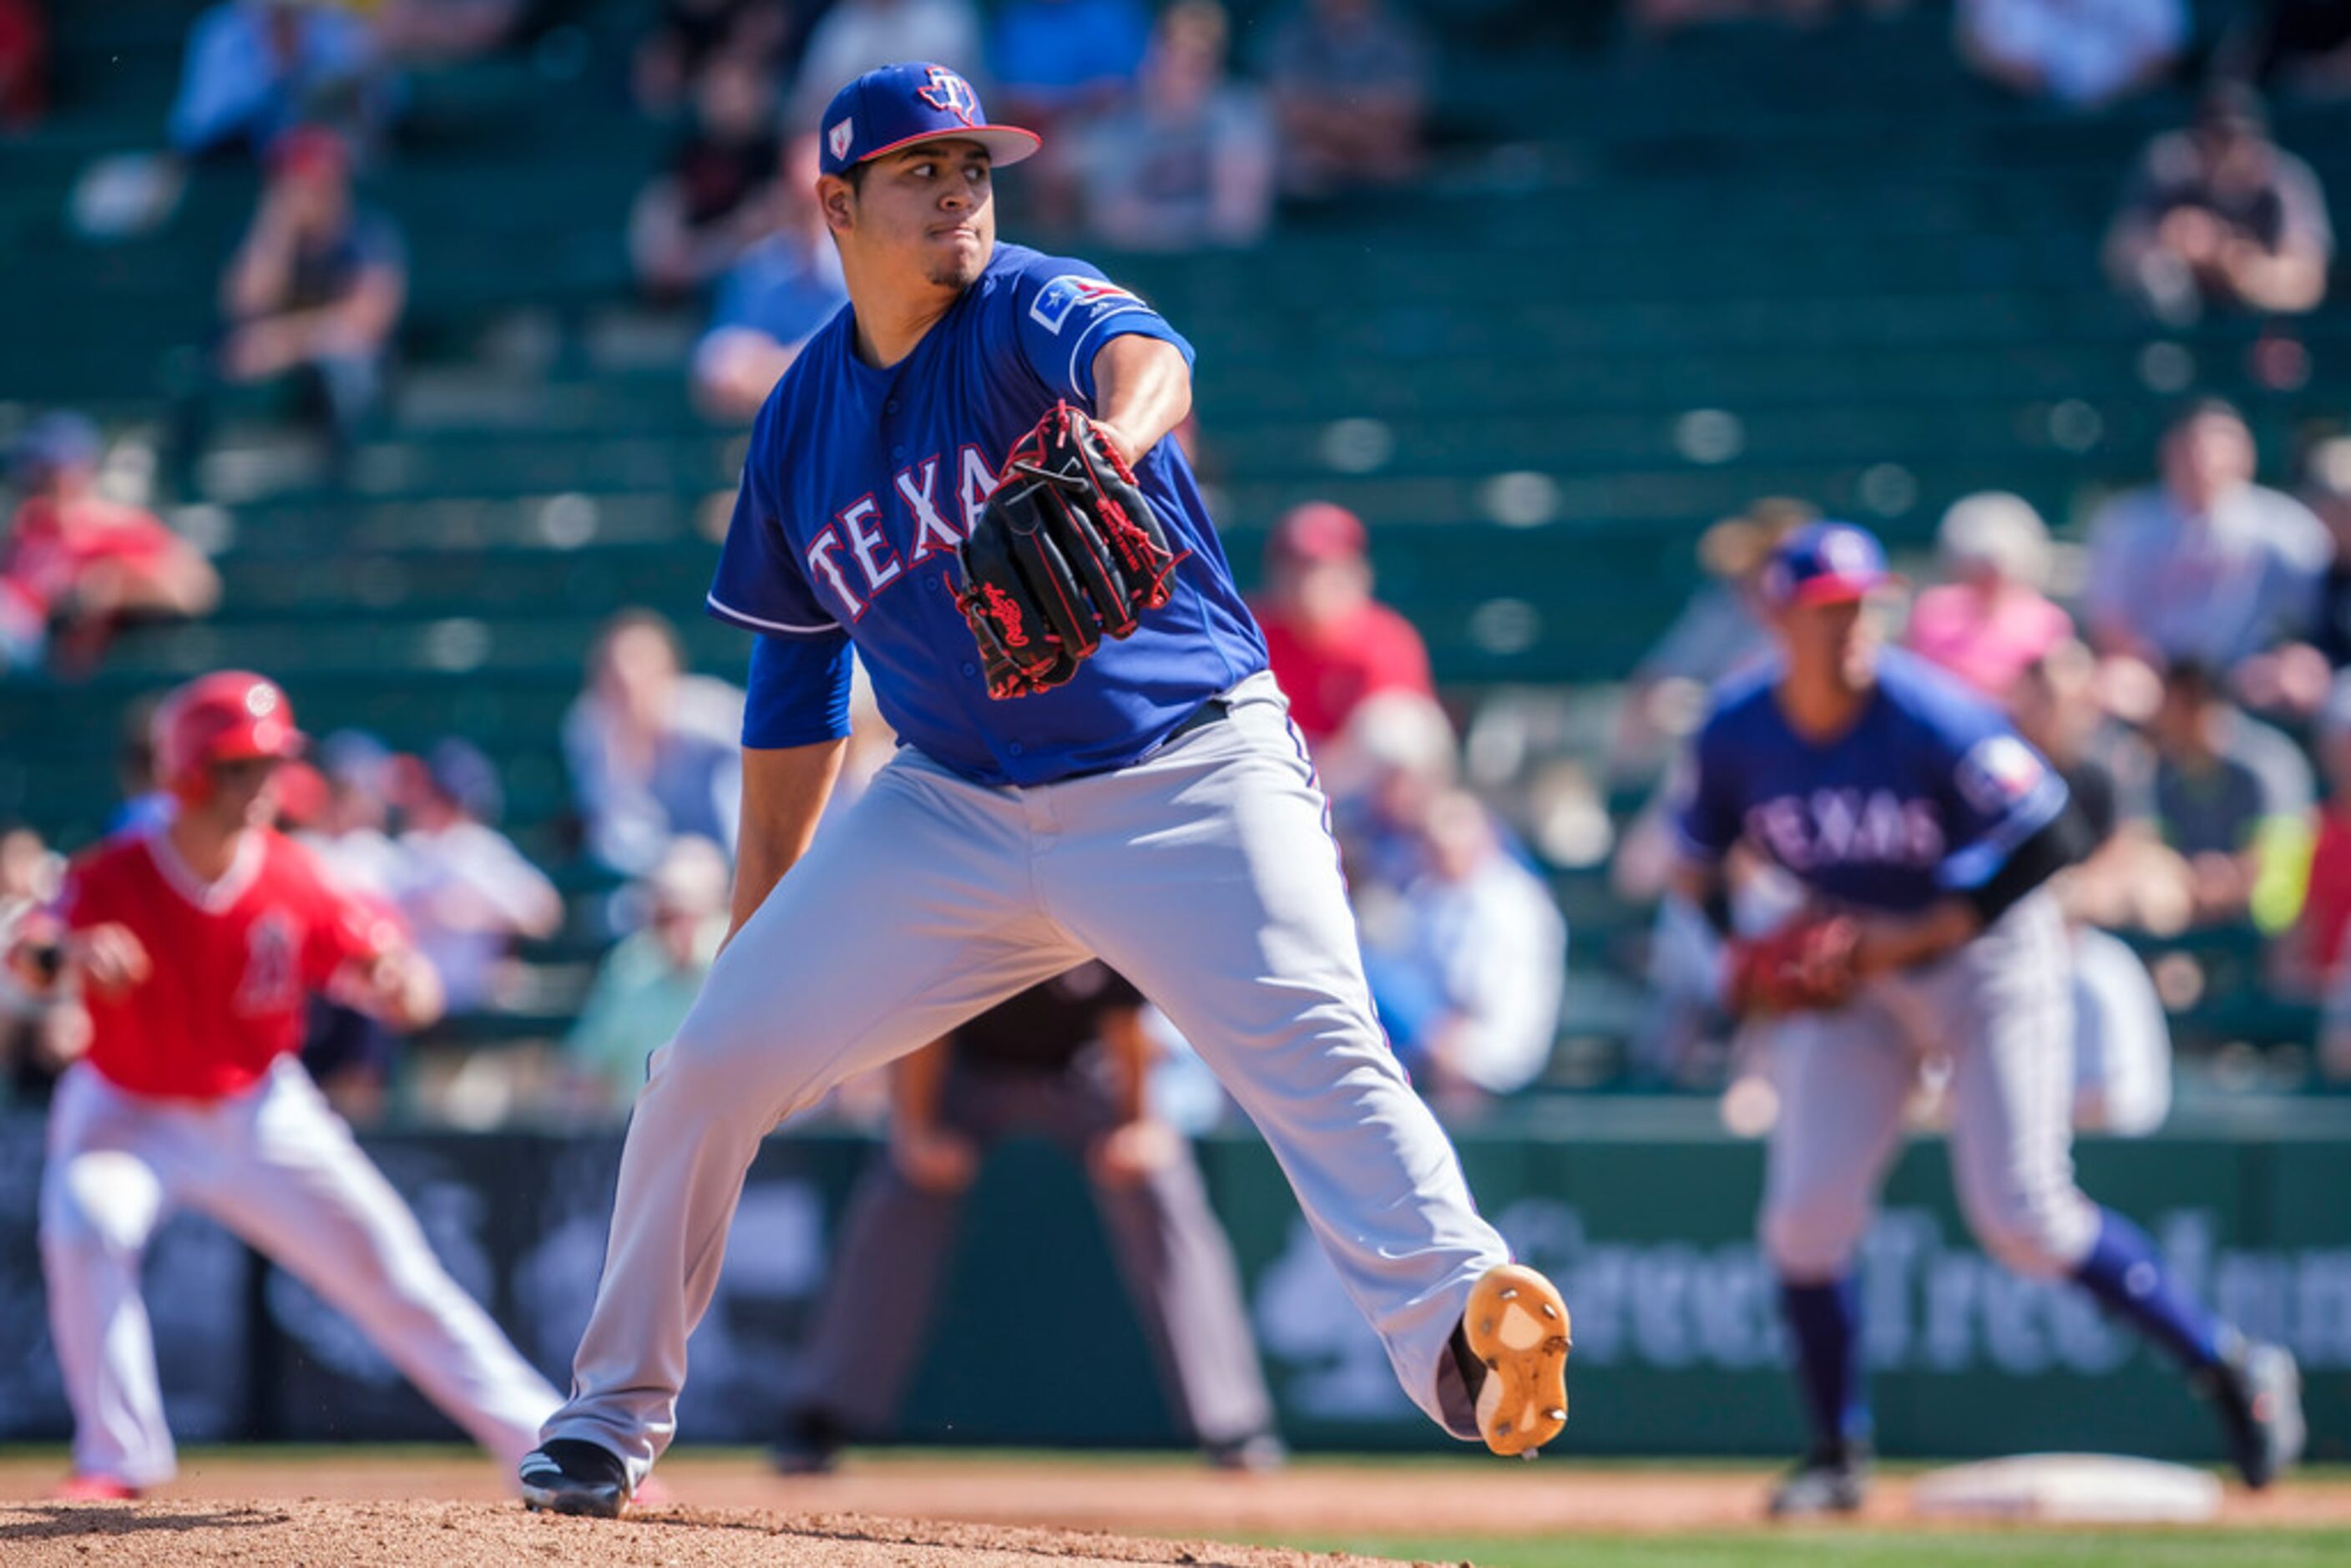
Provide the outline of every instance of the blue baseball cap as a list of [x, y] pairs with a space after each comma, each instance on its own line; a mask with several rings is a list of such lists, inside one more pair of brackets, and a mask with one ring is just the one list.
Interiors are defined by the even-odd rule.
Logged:
[[1858, 600], [1890, 579], [1881, 543], [1867, 530], [1849, 523], [1824, 519], [1803, 526], [1788, 535], [1773, 549], [1760, 580], [1765, 600], [1775, 607], [1823, 604]]
[[837, 175], [855, 164], [918, 142], [951, 138], [976, 141], [987, 148], [995, 165], [1009, 165], [1033, 155], [1041, 144], [1041, 137], [1027, 129], [988, 123], [976, 91], [967, 78], [949, 67], [925, 62], [906, 62], [879, 68], [855, 78], [833, 97], [820, 124], [821, 172]]

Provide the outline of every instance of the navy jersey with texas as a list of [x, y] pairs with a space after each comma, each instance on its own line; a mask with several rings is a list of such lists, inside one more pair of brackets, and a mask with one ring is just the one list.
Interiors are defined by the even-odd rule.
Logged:
[[834, 639], [844, 660], [852, 643], [872, 678], [879, 708], [902, 738], [957, 772], [980, 782], [1032, 785], [1136, 760], [1212, 695], [1266, 666], [1264, 643], [1238, 591], [1191, 471], [1172, 438], [1160, 442], [1135, 471], [1183, 559], [1173, 600], [1124, 641], [1106, 643], [1069, 684], [1040, 695], [999, 702], [988, 697], [972, 636], [952, 599], [955, 547], [977, 519], [1004, 455], [1060, 398], [1093, 410], [1092, 361], [1106, 341], [1131, 332], [1168, 340], [1191, 359], [1191, 348], [1149, 306], [1084, 263], [999, 245], [986, 270], [899, 364], [875, 369], [855, 353], [852, 311], [846, 307], [811, 339], [763, 408], [754, 430], [739, 497], [707, 605], [715, 616], [771, 637]]
[[2064, 810], [2068, 794], [2061, 779], [1989, 703], [1911, 654], [1890, 650], [1880, 654], [1876, 687], [1859, 718], [1844, 735], [1820, 745], [1800, 737], [1790, 727], [1775, 697], [1777, 662], [1726, 685], [1697, 743], [1695, 774], [1677, 819], [1686, 851], [1711, 862], [1743, 837], [1824, 897], [1862, 909], [1908, 912], [1987, 882], [2022, 842]]

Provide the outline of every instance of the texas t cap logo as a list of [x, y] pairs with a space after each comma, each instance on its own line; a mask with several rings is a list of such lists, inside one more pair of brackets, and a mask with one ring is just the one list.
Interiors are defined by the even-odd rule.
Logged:
[[918, 90], [918, 96], [934, 108], [955, 116], [967, 125], [978, 124], [978, 100], [975, 90], [965, 78], [946, 67], [934, 66], [928, 69], [928, 85]]

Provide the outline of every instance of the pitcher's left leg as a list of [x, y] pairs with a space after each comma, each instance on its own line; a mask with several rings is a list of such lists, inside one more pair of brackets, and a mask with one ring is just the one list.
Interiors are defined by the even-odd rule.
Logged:
[[[1035, 861], [1040, 891], [1057, 919], [1164, 1009], [1261, 1130], [1353, 1300], [1381, 1337], [1405, 1389], [1430, 1416], [1458, 1437], [1486, 1436], [1452, 1343], [1479, 1279], [1510, 1260], [1507, 1244], [1476, 1209], [1448, 1137], [1400, 1070], [1375, 1019], [1323, 799], [1270, 679], [1245, 683], [1230, 716], [1131, 768], [1051, 788], [1061, 838]], [[1545, 1430], [1511, 1434], [1512, 1452], [1548, 1440], [1563, 1416], [1566, 1313], [1545, 1282], [1496, 1306], [1496, 1324], [1520, 1338], [1519, 1308], [1540, 1311], [1528, 1356], [1510, 1356], [1501, 1379], [1482, 1378], [1490, 1397], [1499, 1383], [1512, 1411], [1535, 1406]]]

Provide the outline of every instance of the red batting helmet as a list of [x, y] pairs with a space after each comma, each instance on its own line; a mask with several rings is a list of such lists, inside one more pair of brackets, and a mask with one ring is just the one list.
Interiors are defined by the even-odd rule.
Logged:
[[201, 800], [209, 788], [208, 768], [218, 762], [265, 758], [287, 758], [298, 754], [305, 739], [296, 727], [290, 704], [277, 684], [250, 672], [223, 671], [198, 677], [172, 692], [158, 708], [154, 732], [157, 774], [163, 786], [184, 801]]

